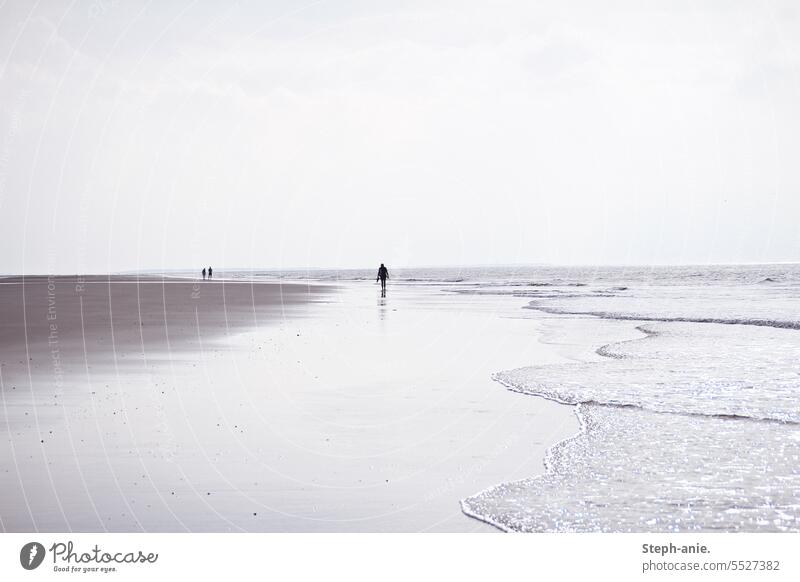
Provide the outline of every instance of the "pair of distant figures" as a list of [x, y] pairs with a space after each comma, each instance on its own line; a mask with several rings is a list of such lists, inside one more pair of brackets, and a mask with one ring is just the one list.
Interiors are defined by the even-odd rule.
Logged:
[[206, 277], [207, 275], [209, 280], [210, 279], [211, 279], [213, 275], [213, 271], [211, 267], [208, 267], [208, 269], [204, 268], [202, 270], [202, 276], [205, 281]]

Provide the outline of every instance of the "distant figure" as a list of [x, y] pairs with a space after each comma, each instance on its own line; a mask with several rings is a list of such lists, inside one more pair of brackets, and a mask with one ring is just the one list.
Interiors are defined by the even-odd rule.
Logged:
[[209, 265], [208, 272], [208, 278], [211, 279], [213, 274], [213, 271], [211, 267]]
[[203, 268], [202, 273], [203, 280], [207, 279], [206, 278], [206, 270], [207, 269]]
[[385, 296], [386, 288], [386, 281], [389, 277], [388, 270], [382, 262], [378, 270], [376, 281], [381, 280], [381, 288], [382, 296]]

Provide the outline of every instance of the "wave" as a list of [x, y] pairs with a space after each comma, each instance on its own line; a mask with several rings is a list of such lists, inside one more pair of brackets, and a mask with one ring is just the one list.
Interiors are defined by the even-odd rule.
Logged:
[[586, 287], [590, 284], [581, 282], [566, 282], [558, 280], [548, 282], [513, 279], [502, 279], [483, 281], [475, 281], [465, 278], [455, 278], [453, 279], [443, 278], [441, 279], [428, 279], [432, 281], [464, 283], [469, 286], [479, 286], [483, 288], [490, 289], [496, 287], [532, 287], [536, 288], [541, 287]]
[[670, 532], [683, 531], [800, 532], [800, 507], [796, 499], [800, 476], [787, 460], [800, 456], [800, 426], [658, 413], [639, 409], [583, 404], [575, 408], [581, 425], [579, 433], [549, 448], [545, 458], [545, 475], [498, 485], [461, 500], [462, 512], [508, 532]]
[[[534, 289], [503, 289], [462, 288], [458, 289], [442, 289], [446, 291], [466, 295], [497, 296], [509, 296], [523, 298], [548, 299], [575, 299], [584, 298], [589, 295], [582, 294], [577, 294], [572, 291], [553, 289], [540, 290]], [[610, 294], [593, 293], [591, 297], [614, 297]]]
[[537, 282], [517, 283], [520, 285], [534, 287], [585, 287], [589, 285], [587, 283], [577, 282]]
[[800, 458], [800, 364], [797, 359], [798, 337], [795, 331], [770, 327], [729, 326], [690, 322], [660, 322], [639, 325], [640, 338], [606, 344], [595, 350], [601, 360], [532, 366], [495, 374], [493, 378], [512, 390], [574, 405], [581, 431], [547, 450], [544, 475], [494, 486], [461, 501], [462, 512], [508, 532], [659, 532], [698, 531], [800, 532], [800, 509], [795, 496], [800, 487], [800, 475], [791, 459]]
[[[565, 315], [583, 315], [608, 319], [627, 321], [680, 322], [721, 324], [728, 325], [744, 325], [785, 329], [800, 330], [800, 321], [763, 318], [733, 317], [672, 316], [658, 316], [642, 313], [627, 313], [597, 310], [578, 310], [541, 305], [532, 301], [526, 308], [550, 314]], [[603, 295], [595, 295], [600, 298]]]
[[496, 373], [493, 378], [511, 390], [543, 397], [567, 404], [593, 403], [617, 406], [631, 406], [657, 412], [710, 416], [739, 417], [800, 424], [800, 402], [796, 399], [800, 389], [800, 363], [797, 359], [798, 339], [794, 331], [771, 328], [744, 330], [722, 326], [711, 326], [692, 323], [671, 323], [666, 325], [650, 324], [638, 327], [643, 334], [642, 338], [603, 345], [596, 352], [605, 358], [599, 361], [532, 366]]
[[771, 276], [760, 280], [751, 273], [721, 273], [719, 285], [703, 273], [704, 282], [688, 284], [687, 278], [701, 278], [700, 273], [687, 273], [664, 284], [624, 285], [609, 281], [601, 292], [539, 295], [527, 307], [544, 313], [571, 316], [569, 326], [586, 326], [585, 337], [621, 326], [610, 321], [638, 321], [639, 338], [601, 345], [590, 360], [531, 366], [495, 373], [493, 378], [511, 390], [574, 405], [581, 432], [551, 447], [545, 456], [545, 475], [492, 487], [461, 501], [463, 513], [507, 531], [552, 532], [800, 531], [800, 474], [792, 460], [800, 457], [800, 339], [796, 305], [799, 289], [790, 285], [765, 286], [781, 280]]

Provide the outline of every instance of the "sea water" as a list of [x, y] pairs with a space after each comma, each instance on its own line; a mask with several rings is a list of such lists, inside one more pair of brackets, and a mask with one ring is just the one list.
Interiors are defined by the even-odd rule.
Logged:
[[577, 409], [582, 422], [582, 433], [553, 447], [547, 455], [545, 476], [498, 485], [462, 501], [464, 512], [509, 531], [559, 532], [639, 532], [740, 531], [755, 532], [798, 531], [800, 527], [800, 428], [797, 424], [738, 418], [651, 412], [645, 408], [582, 403]]
[[641, 334], [638, 339], [598, 345], [599, 360], [527, 367], [497, 373], [495, 379], [513, 390], [577, 405], [582, 432], [549, 450], [544, 477], [501, 484], [462, 501], [464, 512], [509, 531], [632, 532], [713, 531], [800, 531], [800, 321], [797, 310], [800, 288], [797, 267], [742, 267], [660, 270], [658, 277], [635, 279], [620, 272], [618, 280], [595, 281], [586, 291], [543, 294], [532, 288], [529, 308], [553, 315], [628, 320]]

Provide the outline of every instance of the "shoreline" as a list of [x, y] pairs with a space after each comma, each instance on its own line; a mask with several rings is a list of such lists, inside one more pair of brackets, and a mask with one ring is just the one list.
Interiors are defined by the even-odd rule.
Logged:
[[[663, 384], [683, 386], [684, 390], [663, 393], [657, 384], [655, 401], [648, 389], [674, 361], [692, 361], [682, 355], [696, 350], [707, 355], [699, 378], [710, 385], [736, 384], [723, 374], [741, 361], [761, 370], [752, 348], [770, 344], [774, 349], [762, 356], [778, 369], [778, 363], [789, 362], [794, 330], [742, 326], [738, 331], [719, 323], [662, 322], [660, 330], [631, 327], [642, 336], [606, 341], [594, 353], [595, 357], [565, 367], [531, 366], [498, 374], [494, 379], [511, 391], [573, 405], [582, 429], [547, 449], [544, 475], [494, 485], [461, 501], [465, 513], [509, 532], [650, 532], [687, 531], [797, 532], [797, 516], [793, 485], [798, 475], [782, 460], [795, 457], [800, 434], [796, 421], [782, 419], [793, 414], [791, 409], [765, 415], [757, 409], [744, 408], [745, 414], [713, 409], [689, 409], [679, 406], [691, 386], [679, 376], [666, 378]], [[597, 378], [611, 378], [621, 363], [618, 385], [647, 381], [635, 394], [603, 393]], [[776, 383], [768, 386], [769, 376], [749, 380], [755, 385], [765, 382], [764, 395], [785, 403], [775, 392], [781, 385], [779, 374]], [[625, 323], [628, 319], [597, 319], [596, 335]], [[652, 432], [660, 436], [657, 455], [636, 443], [645, 443]], [[690, 364], [680, 368], [687, 378], [695, 379]], [[580, 383], [596, 387], [581, 393]], [[710, 469], [707, 463], [709, 454], [716, 460]], [[665, 406], [658, 398], [672, 397]], [[692, 492], [690, 500], [685, 502], [687, 488]], [[728, 486], [731, 482], [743, 484], [736, 488]], [[686, 346], [687, 337], [696, 344]]]
[[570, 441], [578, 439], [586, 434], [587, 428], [584, 416], [581, 413], [581, 403], [575, 404], [564, 402], [538, 395], [529, 394], [529, 396], [547, 399], [571, 407], [573, 412], [579, 423], [579, 428], [577, 432], [554, 443], [546, 450], [543, 460], [544, 472], [540, 475], [535, 475], [515, 481], [496, 484], [479, 491], [460, 501], [461, 509], [464, 514], [472, 518], [485, 523], [505, 533], [519, 533], [518, 531], [506, 526], [500, 521], [487, 514], [483, 514], [469, 508], [469, 500], [491, 495], [494, 491], [500, 491], [506, 486], [530, 482], [548, 477], [554, 473], [552, 458], [555, 450], [560, 446]]

